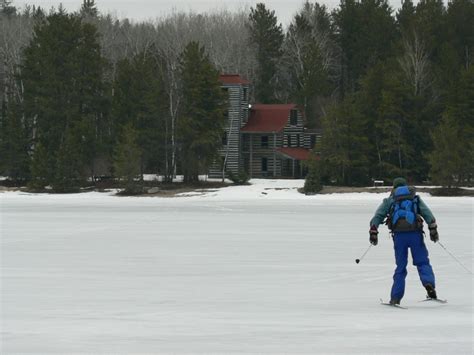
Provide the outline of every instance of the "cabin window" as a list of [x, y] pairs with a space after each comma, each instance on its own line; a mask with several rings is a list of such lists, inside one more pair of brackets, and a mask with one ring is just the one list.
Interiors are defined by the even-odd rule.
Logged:
[[296, 137], [296, 147], [300, 147], [301, 143], [301, 138], [299, 134], [297, 134]]
[[310, 149], [313, 149], [315, 147], [316, 143], [316, 135], [311, 135], [310, 138]]
[[247, 101], [248, 99], [248, 90], [247, 88], [243, 88], [243, 101]]
[[287, 147], [291, 147], [292, 146], [292, 142], [291, 135], [288, 135], [287, 138]]
[[298, 121], [298, 111], [293, 109], [293, 110], [290, 111], [290, 125], [295, 126], [297, 125]]
[[226, 133], [225, 131], [222, 137], [222, 145], [225, 146], [227, 145], [228, 135], [227, 131]]
[[261, 136], [261, 147], [264, 148], [268, 148], [269, 144], [269, 141], [268, 136]]
[[268, 159], [265, 157], [263, 157], [261, 161], [261, 171], [264, 172], [268, 172]]

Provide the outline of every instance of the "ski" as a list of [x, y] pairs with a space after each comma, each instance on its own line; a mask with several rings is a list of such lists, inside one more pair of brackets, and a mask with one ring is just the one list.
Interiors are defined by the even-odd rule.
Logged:
[[409, 309], [398, 304], [390, 304], [392, 303], [384, 302], [381, 298], [380, 301], [381, 305], [384, 305], [389, 306], [394, 308], [407, 309]]
[[430, 301], [439, 303], [444, 304], [449, 303], [446, 301], [448, 300], [431, 298], [428, 297], [425, 299], [418, 302], [425, 302]]

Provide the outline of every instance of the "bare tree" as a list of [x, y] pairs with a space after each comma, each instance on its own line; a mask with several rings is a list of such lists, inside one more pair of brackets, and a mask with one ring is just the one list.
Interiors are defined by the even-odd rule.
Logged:
[[432, 85], [432, 81], [430, 77], [429, 64], [429, 54], [424, 43], [414, 30], [412, 38], [405, 38], [403, 41], [404, 55], [399, 59], [399, 63], [405, 75], [413, 89], [413, 94], [416, 96], [422, 93]]
[[22, 58], [22, 52], [29, 42], [32, 36], [34, 21], [32, 17], [23, 15], [7, 16], [0, 13], [0, 78], [1, 82], [0, 87], [0, 97], [6, 102], [9, 97], [13, 97], [20, 103], [22, 103], [24, 94], [23, 85], [21, 80], [16, 80], [20, 77], [21, 71], [20, 65]]
[[[304, 106], [306, 114], [311, 114], [307, 110], [309, 106], [318, 111], [324, 116], [326, 101], [331, 101], [337, 91], [337, 84], [341, 75], [340, 68], [340, 49], [334, 40], [330, 23], [330, 17], [326, 7], [306, 2], [301, 10], [294, 18], [287, 31], [283, 47], [283, 54], [279, 69], [280, 91], [277, 95], [281, 101], [286, 102], [298, 92], [300, 104]], [[328, 81], [335, 90], [328, 93]]]
[[177, 151], [176, 130], [181, 100], [181, 83], [179, 73], [179, 58], [188, 40], [189, 33], [186, 29], [186, 16], [183, 14], [177, 14], [163, 20], [157, 24], [157, 35], [155, 39], [155, 43], [157, 50], [157, 60], [161, 62], [162, 73], [165, 85], [165, 90], [168, 100], [168, 105], [169, 117], [165, 120], [166, 154], [165, 180], [170, 181], [176, 174], [177, 158]]

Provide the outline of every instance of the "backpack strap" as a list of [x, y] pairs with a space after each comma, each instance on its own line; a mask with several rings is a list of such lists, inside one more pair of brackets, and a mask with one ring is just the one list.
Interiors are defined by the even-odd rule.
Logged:
[[416, 194], [413, 198], [413, 209], [415, 214], [418, 215], [419, 213], [419, 196], [417, 195]]

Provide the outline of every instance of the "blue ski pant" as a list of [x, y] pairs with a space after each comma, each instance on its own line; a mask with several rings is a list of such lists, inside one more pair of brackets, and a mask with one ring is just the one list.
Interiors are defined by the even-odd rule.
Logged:
[[403, 298], [405, 290], [405, 280], [407, 275], [408, 253], [408, 249], [410, 249], [413, 261], [413, 263], [417, 268], [422, 285], [430, 284], [435, 288], [435, 278], [428, 256], [428, 251], [423, 239], [423, 235], [421, 231], [413, 231], [411, 232], [395, 232], [393, 237], [394, 241], [394, 249], [395, 253], [396, 267], [393, 278], [393, 284], [391, 292], [391, 298], [400, 300]]

